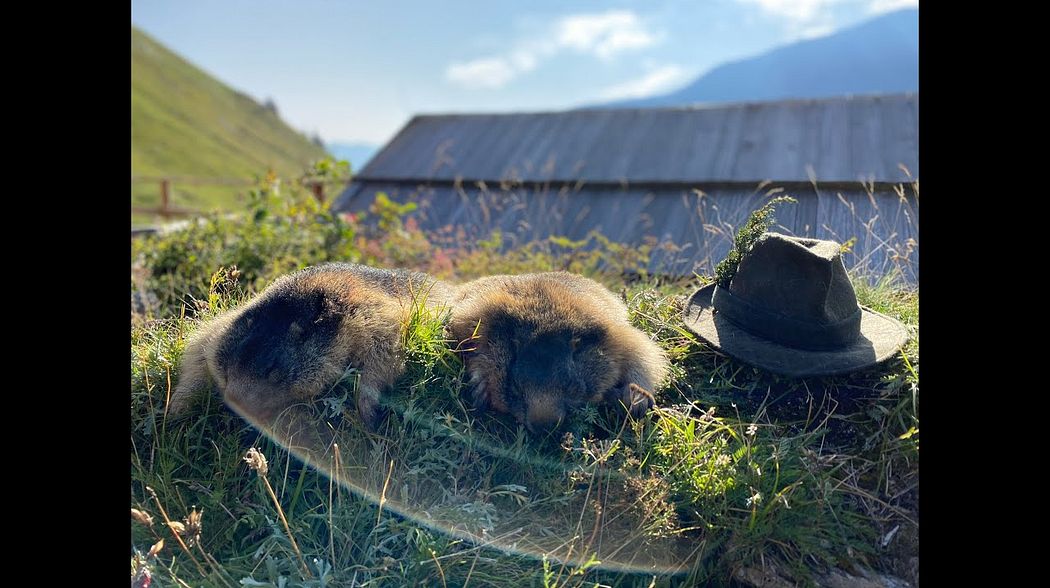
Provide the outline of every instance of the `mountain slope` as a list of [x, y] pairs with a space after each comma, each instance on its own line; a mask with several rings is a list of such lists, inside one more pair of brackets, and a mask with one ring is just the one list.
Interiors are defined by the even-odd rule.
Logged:
[[[132, 26], [131, 99], [132, 144], [131, 164], [133, 176], [183, 176], [251, 179], [271, 168], [283, 176], [298, 175], [312, 161], [326, 156], [325, 150], [283, 122], [275, 111], [232, 89], [169, 50], [140, 30]], [[194, 208], [229, 207], [235, 206], [235, 191], [228, 187], [182, 185], [175, 183], [177, 205]], [[157, 184], [132, 184], [133, 204], [156, 202]]]
[[849, 94], [874, 94], [918, 91], [918, 10], [906, 9], [883, 15], [825, 37], [798, 42], [770, 51], [757, 57], [729, 63], [717, 67], [680, 90], [659, 96], [616, 102], [602, 107], [629, 107], [674, 106], [702, 102], [726, 102], [796, 98], [815, 98]]

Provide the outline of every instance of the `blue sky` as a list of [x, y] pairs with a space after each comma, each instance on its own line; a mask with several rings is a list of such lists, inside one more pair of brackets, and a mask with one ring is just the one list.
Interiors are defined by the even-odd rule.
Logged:
[[132, 23], [220, 80], [261, 100], [272, 97], [285, 121], [303, 131], [317, 134], [326, 142], [385, 143], [414, 113], [540, 110], [563, 109], [610, 100], [663, 93], [682, 86], [719, 64], [752, 56], [798, 39], [820, 36], [895, 9], [918, 6], [917, 0], [610, 0], [606, 1], [532, 0], [527, 1], [354, 0], [132, 0]]

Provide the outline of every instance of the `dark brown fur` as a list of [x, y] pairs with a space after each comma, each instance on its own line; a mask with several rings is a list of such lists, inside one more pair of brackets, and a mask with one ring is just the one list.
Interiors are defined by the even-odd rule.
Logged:
[[509, 414], [533, 431], [554, 428], [573, 410], [587, 404], [619, 404], [638, 417], [653, 406], [652, 391], [662, 384], [668, 372], [668, 361], [662, 349], [629, 322], [626, 305], [601, 284], [578, 275], [560, 272], [511, 276], [493, 276], [477, 280], [459, 288], [452, 301], [450, 328], [453, 338], [461, 342], [475, 406]]
[[284, 428], [288, 434], [312, 429], [299, 406], [326, 392], [344, 376], [349, 368], [359, 368], [357, 407], [362, 421], [373, 429], [379, 418], [379, 394], [404, 372], [404, 357], [401, 345], [403, 330], [418, 300], [431, 307], [445, 304], [451, 292], [422, 273], [399, 270], [381, 270], [353, 264], [325, 264], [280, 278], [251, 300], [205, 324], [190, 338], [184, 354], [178, 383], [170, 401], [169, 412], [175, 416], [185, 413], [197, 395], [214, 384], [221, 392], [226, 403], [259, 426]]
[[621, 403], [638, 416], [653, 405], [652, 392], [667, 375], [667, 360], [660, 348], [628, 323], [626, 306], [602, 285], [568, 272], [490, 277], [456, 286], [434, 280], [424, 274], [399, 270], [382, 270], [351, 264], [327, 264], [282, 277], [250, 301], [205, 324], [188, 342], [169, 413], [184, 414], [197, 394], [214, 382], [228, 404], [257, 424], [297, 426], [295, 405], [315, 399], [336, 384], [350, 367], [360, 370], [357, 405], [362, 421], [373, 430], [379, 421], [379, 396], [404, 373], [403, 334], [415, 304], [451, 308], [450, 329], [465, 362], [475, 406], [511, 415], [532, 430], [552, 428], [564, 419], [568, 412], [587, 403]]

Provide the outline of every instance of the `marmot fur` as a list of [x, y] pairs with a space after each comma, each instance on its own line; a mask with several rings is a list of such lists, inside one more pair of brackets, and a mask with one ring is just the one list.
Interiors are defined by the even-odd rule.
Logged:
[[189, 339], [168, 413], [184, 414], [196, 395], [214, 383], [227, 403], [257, 424], [272, 425], [297, 404], [312, 400], [334, 386], [351, 367], [359, 370], [357, 407], [363, 423], [373, 431], [379, 421], [379, 396], [405, 372], [403, 336], [414, 306], [450, 310], [449, 329], [469, 375], [473, 406], [511, 415], [531, 431], [554, 429], [572, 410], [586, 404], [621, 403], [637, 417], [654, 405], [651, 391], [664, 382], [669, 364], [661, 348], [628, 322], [626, 305], [603, 286], [585, 277], [563, 272], [487, 277], [457, 286], [418, 272], [378, 269], [354, 264], [329, 263], [281, 277], [251, 300], [207, 322]]

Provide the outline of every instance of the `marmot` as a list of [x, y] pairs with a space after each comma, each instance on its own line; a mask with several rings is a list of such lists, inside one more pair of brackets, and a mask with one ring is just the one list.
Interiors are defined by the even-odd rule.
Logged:
[[454, 340], [463, 341], [461, 351], [472, 388], [471, 395], [474, 406], [509, 414], [533, 432], [555, 428], [569, 412], [586, 404], [621, 403], [637, 418], [653, 406], [652, 391], [662, 384], [668, 372], [668, 360], [662, 349], [641, 331], [630, 324], [626, 305], [600, 283], [566, 271], [512, 276], [503, 275], [483, 278], [464, 284], [454, 293], [449, 327]]
[[379, 422], [379, 396], [404, 373], [403, 334], [414, 305], [449, 310], [449, 330], [470, 378], [471, 399], [475, 407], [511, 415], [533, 432], [555, 428], [571, 410], [589, 403], [621, 403], [637, 417], [653, 406], [652, 392], [667, 376], [668, 360], [658, 345], [629, 323], [625, 304], [595, 280], [564, 272], [492, 276], [455, 286], [418, 272], [378, 269], [354, 264], [330, 263], [302, 270], [279, 279], [249, 301], [204, 324], [189, 340], [183, 357], [178, 384], [170, 400], [169, 414], [183, 414], [197, 394], [214, 382], [228, 404], [258, 424], [272, 424], [294, 405], [316, 398], [336, 384], [351, 367], [359, 370], [357, 409], [364, 424], [373, 431]]

